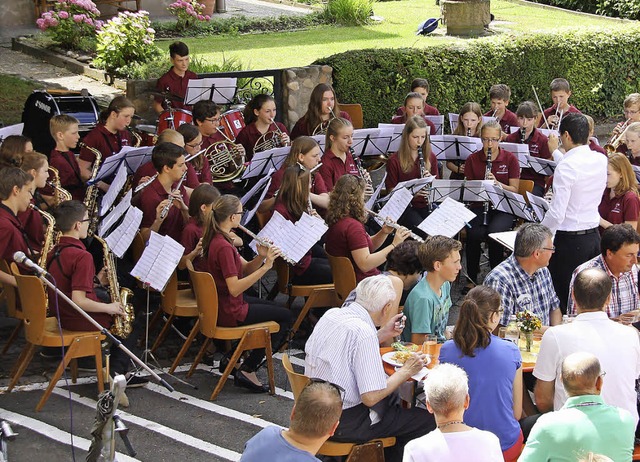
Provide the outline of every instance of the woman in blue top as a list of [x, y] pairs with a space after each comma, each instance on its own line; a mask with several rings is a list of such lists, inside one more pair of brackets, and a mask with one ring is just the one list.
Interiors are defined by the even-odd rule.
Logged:
[[465, 415], [465, 423], [470, 426], [489, 431], [497, 435], [499, 439], [505, 462], [516, 461], [522, 449], [523, 437], [518, 421], [522, 411], [522, 383], [521, 355], [516, 345], [492, 334], [501, 319], [501, 299], [499, 293], [489, 287], [480, 285], [474, 288], [467, 294], [461, 306], [453, 337], [442, 346], [439, 358], [441, 362], [456, 364], [465, 370], [469, 378], [470, 405]]

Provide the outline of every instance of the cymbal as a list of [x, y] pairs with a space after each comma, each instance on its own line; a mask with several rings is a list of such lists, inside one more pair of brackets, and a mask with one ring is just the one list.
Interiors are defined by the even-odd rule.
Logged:
[[179, 102], [183, 102], [184, 98], [178, 96], [167, 92], [159, 92], [151, 90], [143, 93], [144, 95], [148, 95], [154, 97], [158, 97], [164, 99], [168, 99], [171, 101]]

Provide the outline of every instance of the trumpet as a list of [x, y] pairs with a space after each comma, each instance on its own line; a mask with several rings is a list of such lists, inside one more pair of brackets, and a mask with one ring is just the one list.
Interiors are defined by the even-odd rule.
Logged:
[[550, 129], [558, 131], [557, 130], [559, 129], [560, 123], [564, 114], [564, 110], [559, 110], [559, 106], [557, 106], [556, 109], [555, 115], [557, 118], [556, 122], [551, 125]]
[[[484, 180], [488, 180], [491, 173], [492, 167], [492, 150], [490, 146], [487, 150], [487, 160], [485, 174]], [[483, 214], [483, 225], [487, 227], [488, 221], [489, 202], [488, 201], [484, 203]]]
[[[172, 207], [174, 199], [173, 197], [169, 197], [169, 201], [168, 202], [163, 208], [161, 211], [160, 216], [161, 219], [165, 219], [167, 216], [171, 207]], [[187, 171], [185, 171], [177, 185], [177, 186], [174, 191], [179, 191], [185, 179], [186, 179]]]
[[[383, 221], [384, 225], [388, 226], [396, 230], [406, 228], [399, 224], [395, 221], [389, 218], [384, 218], [377, 213], [365, 207], [365, 212], [369, 214], [375, 218], [377, 218], [382, 221]], [[423, 243], [424, 239], [415, 233], [409, 230], [409, 236], [418, 242]]]
[[625, 133], [627, 128], [631, 121], [629, 117], [618, 129], [619, 133], [616, 134], [616, 130], [614, 128], [614, 132], [611, 137], [608, 141], [603, 147], [607, 153], [608, 157], [615, 153], [618, 147], [621, 143], [624, 138]]
[[[240, 224], [236, 225], [250, 237], [255, 240], [257, 244], [264, 247], [271, 248], [276, 247], [274, 244], [263, 238], [258, 237], [257, 235], [244, 226]], [[298, 264], [294, 260], [287, 256], [283, 253], [281, 253], [280, 257], [289, 264], [294, 265]]]

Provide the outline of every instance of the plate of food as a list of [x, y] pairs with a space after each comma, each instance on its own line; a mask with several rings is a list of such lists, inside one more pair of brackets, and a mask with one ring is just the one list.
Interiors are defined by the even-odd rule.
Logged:
[[[414, 353], [420, 351], [420, 346], [413, 344], [407, 344], [395, 343], [391, 346], [395, 349], [382, 355], [383, 361], [395, 367], [402, 367], [406, 360]], [[429, 359], [427, 358], [427, 364]]]

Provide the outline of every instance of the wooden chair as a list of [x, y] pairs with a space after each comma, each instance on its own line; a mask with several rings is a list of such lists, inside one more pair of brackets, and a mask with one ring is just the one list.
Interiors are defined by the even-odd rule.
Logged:
[[72, 383], [77, 381], [77, 367], [76, 358], [92, 356], [95, 358], [99, 392], [104, 392], [101, 346], [101, 341], [104, 337], [99, 331], [77, 332], [64, 330], [60, 333], [56, 318], [46, 318], [47, 307], [43, 284], [36, 276], [21, 275], [16, 265], [12, 262], [11, 270], [17, 280], [19, 296], [23, 303], [23, 310], [26, 344], [18, 359], [16, 370], [7, 389], [8, 393], [12, 390], [28, 366], [38, 346], [49, 347], [65, 347], [65, 355], [51, 379], [48, 387], [36, 407], [36, 411], [40, 411], [46, 402], [66, 367], [71, 363]]
[[[291, 329], [287, 343], [292, 339], [311, 308], [328, 307], [339, 305], [335, 289], [333, 284], [303, 285], [295, 285], [291, 283], [290, 266], [283, 260], [279, 258], [275, 260], [274, 265], [277, 275], [277, 286], [280, 292], [288, 296], [287, 306], [290, 310], [293, 300], [297, 297], [306, 297], [307, 299]], [[286, 343], [279, 350], [284, 351]]]
[[632, 457], [632, 461], [640, 461], [640, 444], [636, 444], [634, 447], [634, 449]]
[[360, 129], [364, 127], [363, 118], [363, 113], [361, 104], [346, 104], [340, 103], [340, 110], [348, 113], [351, 118], [353, 127], [355, 129]]
[[532, 193], [534, 185], [534, 182], [531, 180], [525, 180], [521, 179], [520, 178], [519, 183], [518, 193], [524, 196], [527, 201], [528, 204], [529, 202], [526, 193], [527, 192]]
[[218, 299], [217, 290], [212, 275], [208, 273], [195, 271], [191, 262], [186, 262], [195, 293], [199, 312], [199, 321], [198, 326], [200, 331], [206, 338], [195, 359], [191, 368], [187, 374], [187, 378], [192, 375], [203, 356], [209, 344], [212, 339], [229, 340], [240, 340], [209, 400], [215, 400], [221, 391], [227, 379], [244, 351], [252, 350], [258, 348], [264, 348], [266, 352], [266, 357], [270, 394], [275, 394], [275, 387], [271, 340], [270, 335], [279, 331], [279, 325], [275, 322], [271, 321], [235, 327], [221, 327], [217, 325], [218, 315]]
[[[23, 326], [23, 314], [22, 310], [18, 308], [19, 302], [17, 294], [17, 290], [15, 287], [5, 283], [2, 287], [2, 297], [6, 303], [7, 311], [7, 316], [17, 319], [19, 322], [11, 333], [0, 354], [0, 355], [4, 355], [15, 340]], [[5, 259], [0, 259], [0, 270], [8, 274], [12, 274], [8, 264]]]
[[[282, 362], [292, 389], [295, 401], [297, 401], [298, 397], [304, 388], [306, 387], [310, 380], [306, 375], [295, 372], [286, 352], [282, 357]], [[346, 456], [350, 456], [359, 445], [355, 443], [351, 443], [337, 442], [328, 440], [323, 445], [318, 452], [319, 455], [337, 457]], [[396, 443], [396, 437], [387, 437], [374, 440], [364, 443], [368, 445], [373, 443], [377, 443], [379, 456], [383, 456], [383, 447], [393, 447]]]
[[334, 283], [336, 293], [338, 298], [341, 303], [346, 299], [351, 292], [357, 286], [355, 271], [351, 262], [347, 257], [337, 257], [327, 254], [328, 258], [331, 267]]

